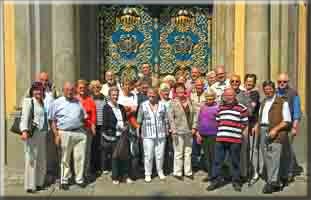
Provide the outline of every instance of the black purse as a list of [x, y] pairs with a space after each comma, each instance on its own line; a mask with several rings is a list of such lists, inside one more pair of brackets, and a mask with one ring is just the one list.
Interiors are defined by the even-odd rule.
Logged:
[[[15, 118], [13, 123], [10, 129], [11, 132], [15, 134], [21, 135], [22, 133], [20, 129], [20, 125], [22, 113], [21, 111]], [[29, 132], [28, 130], [29, 136], [30, 137], [31, 137], [33, 133], [33, 131], [35, 127], [34, 122], [33, 124], [34, 114], [34, 103], [32, 98], [31, 101], [31, 124]]]

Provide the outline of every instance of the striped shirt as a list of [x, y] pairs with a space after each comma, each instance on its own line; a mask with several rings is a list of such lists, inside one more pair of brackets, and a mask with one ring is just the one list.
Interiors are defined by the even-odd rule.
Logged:
[[96, 125], [98, 126], [102, 126], [103, 124], [103, 110], [106, 103], [107, 105], [107, 99], [104, 95], [100, 94], [101, 95], [93, 95], [92, 97], [96, 105], [96, 121], [97, 119]]
[[232, 105], [220, 105], [216, 118], [218, 125], [216, 141], [219, 142], [240, 143], [242, 142], [242, 135], [243, 131], [247, 124], [248, 120], [248, 114], [247, 107], [239, 103], [236, 103]]
[[167, 109], [164, 103], [160, 101], [158, 104], [157, 110], [154, 112], [152, 111], [149, 100], [147, 100], [142, 103], [139, 108], [137, 119], [138, 123], [141, 124], [141, 132], [143, 136], [143, 138], [163, 138], [167, 136], [169, 124], [168, 115]]

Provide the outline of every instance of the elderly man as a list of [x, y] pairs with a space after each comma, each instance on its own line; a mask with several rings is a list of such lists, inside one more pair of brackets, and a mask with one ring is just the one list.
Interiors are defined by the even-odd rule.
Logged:
[[60, 188], [64, 190], [69, 190], [69, 180], [72, 175], [70, 167], [72, 152], [73, 154], [74, 163], [75, 179], [76, 183], [82, 188], [86, 186], [84, 180], [84, 171], [85, 157], [87, 138], [86, 132], [84, 128], [86, 116], [87, 116], [79, 100], [74, 97], [75, 88], [73, 84], [69, 82], [66, 82], [63, 89], [64, 95], [53, 102], [50, 108], [48, 115], [50, 122], [54, 135], [56, 144], [60, 145], [61, 149], [61, 183]]
[[[294, 167], [297, 166], [297, 162], [295, 153], [293, 147], [293, 143], [294, 139], [298, 132], [299, 128], [299, 122], [301, 118], [301, 114], [300, 98], [297, 92], [297, 91], [290, 87], [289, 82], [289, 78], [287, 73], [281, 73], [279, 76], [277, 83], [278, 86], [276, 92], [277, 96], [279, 96], [288, 102], [291, 114], [292, 120], [291, 129], [289, 139], [289, 146], [286, 146], [291, 150], [287, 150], [286, 152], [290, 152], [288, 174], [285, 174], [288, 172], [283, 172], [285, 173], [282, 181], [286, 182], [289, 181], [289, 182], [293, 181], [294, 173]], [[288, 179], [287, 181], [284, 179]]]
[[190, 79], [187, 80], [185, 84], [185, 85], [187, 89], [188, 90], [194, 92], [195, 92], [195, 84], [196, 80], [200, 78], [201, 76], [201, 72], [199, 68], [200, 67], [195, 66], [193, 67], [192, 67], [191, 71], [191, 75]]
[[148, 82], [149, 86], [152, 86], [152, 82], [153, 78], [152, 75], [152, 71], [149, 64], [147, 63], [143, 63], [145, 64], [142, 64], [141, 70], [141, 74], [140, 74], [142, 82], [143, 81], [144, 81]]
[[[190, 94], [190, 99], [192, 103], [194, 106], [194, 111], [196, 112], [200, 109], [200, 105], [204, 102], [204, 80], [202, 79], [196, 79], [194, 87], [195, 90]], [[192, 162], [193, 168], [200, 168], [201, 149], [201, 145], [196, 142], [198, 141], [194, 138], [192, 141]]]
[[215, 69], [216, 77], [217, 81], [211, 87], [211, 88], [216, 94], [216, 102], [219, 103], [221, 102], [221, 97], [224, 91], [224, 89], [230, 87], [229, 79], [226, 79], [226, 74], [225, 67], [222, 65], [217, 65]]
[[240, 158], [241, 146], [243, 139], [243, 132], [247, 125], [248, 119], [248, 114], [247, 107], [237, 102], [235, 90], [232, 88], [226, 88], [223, 95], [224, 100], [223, 104], [219, 106], [219, 109], [216, 118], [218, 124], [216, 140], [215, 149], [215, 159], [213, 164], [212, 181], [206, 190], [210, 191], [215, 189], [223, 185], [223, 178], [221, 174], [221, 170], [223, 162], [225, 159], [226, 153], [229, 153], [230, 158], [232, 167], [232, 177], [233, 187], [235, 191], [241, 191], [242, 185], [240, 179], [241, 172], [240, 169]]
[[114, 72], [112, 70], [108, 70], [105, 74], [105, 79], [106, 83], [102, 85], [101, 93], [106, 96], [108, 96], [108, 92], [110, 88], [110, 87], [115, 86], [117, 86], [120, 90], [120, 87], [116, 80]]
[[210, 71], [206, 74], [206, 78], [207, 80], [205, 84], [204, 89], [205, 91], [215, 83], [216, 83], [217, 79], [216, 78], [216, 74], [214, 70], [211, 71]]
[[260, 141], [261, 149], [263, 154], [264, 164], [266, 166], [267, 172], [266, 184], [263, 189], [263, 193], [272, 193], [278, 191], [280, 188], [279, 177], [282, 147], [282, 143], [288, 138], [287, 131], [291, 122], [291, 116], [288, 102], [284, 101], [281, 97], [276, 96], [275, 83], [269, 80], [268, 81], [264, 81], [262, 85], [265, 96], [265, 98], [260, 106], [258, 123], [257, 123], [253, 131], [257, 134], [260, 134]]

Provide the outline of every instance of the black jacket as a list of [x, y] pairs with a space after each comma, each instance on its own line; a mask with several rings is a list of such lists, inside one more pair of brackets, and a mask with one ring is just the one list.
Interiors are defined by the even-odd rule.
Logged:
[[[108, 104], [106, 104], [103, 109], [103, 125], [101, 129], [101, 133], [103, 133], [108, 136], [112, 137], [116, 137], [116, 132], [117, 120], [116, 116], [115, 116], [111, 106]], [[121, 104], [118, 105], [121, 111], [124, 123], [126, 126], [127, 120], [126, 113], [124, 108]]]

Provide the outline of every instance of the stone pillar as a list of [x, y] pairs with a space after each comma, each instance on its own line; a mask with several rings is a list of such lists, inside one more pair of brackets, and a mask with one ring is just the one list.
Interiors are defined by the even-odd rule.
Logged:
[[62, 87], [65, 81], [73, 81], [77, 78], [76, 74], [77, 68], [76, 64], [75, 51], [75, 20], [74, 5], [70, 4], [52, 4], [52, 40], [53, 48], [52, 52], [53, 60], [53, 79], [57, 87], [60, 88]]
[[271, 72], [270, 70], [271, 77], [269, 77], [273, 80], [276, 80], [280, 71], [280, 42], [281, 28], [280, 24], [281, 6], [278, 2], [277, 4], [272, 4], [270, 7], [270, 66]]
[[224, 8], [225, 16], [223, 23], [225, 24], [224, 35], [225, 35], [224, 46], [224, 61], [226, 69], [229, 75], [230, 74], [235, 73], [234, 70], [234, 37], [235, 17], [235, 4], [226, 4]]
[[32, 75], [33, 73], [31, 65], [31, 55], [32, 51], [31, 46], [31, 37], [30, 14], [30, 4], [14, 4], [15, 10], [15, 52], [16, 74], [16, 95], [17, 105], [21, 104], [22, 97], [24, 96], [25, 92], [30, 85], [32, 80]]
[[289, 11], [289, 5], [287, 4], [281, 4], [281, 23], [280, 21], [281, 27], [281, 33], [280, 31], [281, 36], [280, 53], [280, 71], [283, 72], [288, 72], [288, 56], [289, 58], [288, 50], [289, 52], [288, 46], [289, 40], [288, 42], [289, 36], [288, 38], [289, 28], [288, 24], [289, 20], [289, 15], [288, 9]]
[[246, 35], [245, 54], [246, 58], [245, 62], [246, 66], [246, 73], [255, 73], [258, 77], [258, 83], [260, 83], [264, 80], [269, 78], [269, 5], [265, 4], [246, 4]]
[[215, 38], [215, 45], [213, 49], [214, 53], [213, 56], [215, 56], [215, 65], [224, 64], [225, 64], [225, 22], [225, 6], [227, 5], [221, 4], [216, 4], [215, 7], [215, 12], [216, 20], [214, 36]]
[[291, 83], [290, 83], [292, 87], [297, 88], [297, 82], [298, 84], [297, 77], [297, 63], [298, 65], [297, 59], [298, 53], [297, 55], [298, 47], [298, 6], [295, 4], [290, 4], [289, 7], [289, 14], [288, 25], [289, 29], [288, 40], [288, 69], [289, 77], [291, 81]]
[[52, 51], [53, 47], [52, 40], [52, 13], [51, 15], [52, 9], [52, 4], [40, 4], [40, 31], [45, 34], [40, 34], [40, 52], [41, 50], [40, 59], [40, 63], [41, 71], [44, 71], [48, 73], [51, 79], [52, 79], [53, 75], [53, 62]]

